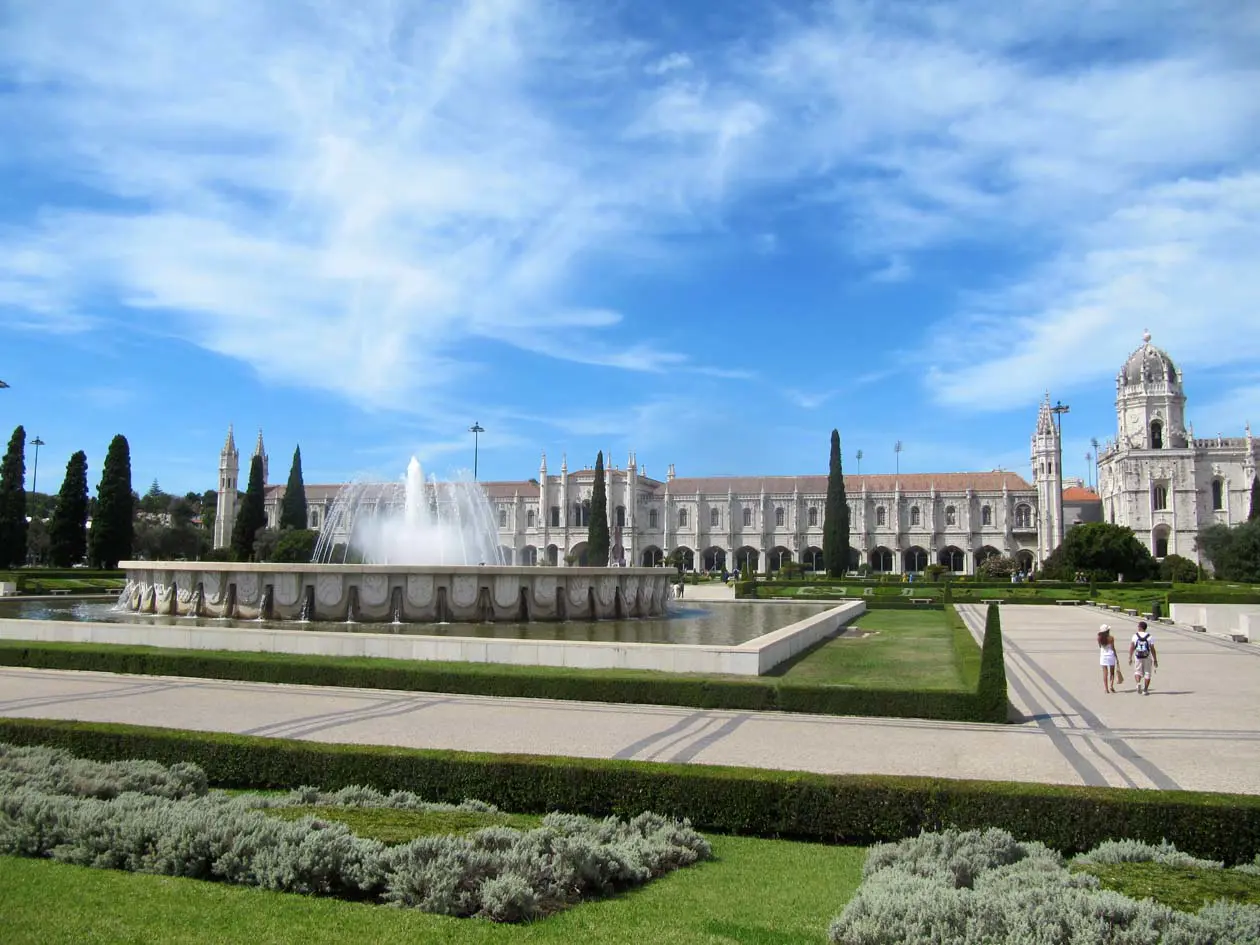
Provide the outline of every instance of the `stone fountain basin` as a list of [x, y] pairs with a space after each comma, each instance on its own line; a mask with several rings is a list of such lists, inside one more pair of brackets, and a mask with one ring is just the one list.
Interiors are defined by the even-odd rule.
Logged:
[[658, 568], [598, 568], [517, 566], [407, 566], [145, 561], [120, 562], [128, 581], [119, 601], [123, 607], [137, 613], [241, 619], [426, 623], [435, 622], [512, 622], [579, 619], [595, 620], [661, 616], [666, 612], [675, 571]]

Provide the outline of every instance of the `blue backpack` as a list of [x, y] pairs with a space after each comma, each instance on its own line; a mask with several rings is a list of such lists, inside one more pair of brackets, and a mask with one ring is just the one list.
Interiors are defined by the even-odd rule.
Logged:
[[1144, 634], [1139, 632], [1135, 636], [1135, 656], [1139, 659], [1145, 659], [1151, 655], [1150, 647], [1151, 641], [1149, 632]]

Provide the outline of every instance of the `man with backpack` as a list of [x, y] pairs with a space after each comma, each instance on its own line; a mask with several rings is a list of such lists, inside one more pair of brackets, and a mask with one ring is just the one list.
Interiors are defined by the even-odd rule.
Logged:
[[1134, 676], [1139, 694], [1148, 694], [1153, 671], [1158, 665], [1156, 649], [1146, 621], [1139, 621], [1137, 631], [1132, 637], [1129, 650], [1129, 664], [1135, 666]]

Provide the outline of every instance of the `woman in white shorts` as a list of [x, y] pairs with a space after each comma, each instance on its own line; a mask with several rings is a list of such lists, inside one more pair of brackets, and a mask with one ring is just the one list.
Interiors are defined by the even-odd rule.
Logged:
[[1110, 625], [1104, 624], [1100, 626], [1097, 638], [1100, 654], [1100, 664], [1102, 668], [1104, 687], [1105, 692], [1114, 693], [1116, 678], [1118, 671], [1117, 665], [1118, 661]]

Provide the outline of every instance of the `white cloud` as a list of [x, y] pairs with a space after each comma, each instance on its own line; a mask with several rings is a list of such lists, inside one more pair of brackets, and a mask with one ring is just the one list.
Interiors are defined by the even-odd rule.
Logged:
[[644, 68], [649, 75], [659, 76], [672, 72], [691, 68], [692, 60], [686, 53], [672, 52], [650, 63]]
[[[926, 339], [915, 360], [934, 398], [968, 410], [1025, 405], [1042, 392], [1111, 375], [1144, 326], [1189, 366], [1232, 364], [1257, 354], [1260, 146], [1260, 16], [1248, 6], [1177, 2], [1099, 5], [1081, 0], [1022, 9], [984, 2], [877, 4], [836, 0], [696, 53], [671, 52], [644, 65], [647, 42], [616, 33], [598, 14], [545, 0], [470, 0], [458, 5], [139, 5], [53, 1], [17, 6], [0, 41], [0, 65], [22, 93], [0, 97], [0, 131], [8, 147], [0, 162], [30, 162], [103, 198], [80, 206], [50, 207], [27, 227], [0, 233], [0, 310], [25, 327], [82, 328], [87, 298], [122, 297], [133, 327], [182, 335], [291, 383], [325, 386], [367, 404], [397, 403], [405, 392], [449, 386], [476, 376], [474, 339], [492, 339], [544, 355], [629, 370], [723, 374], [653, 340], [650, 312], [613, 311], [600, 295], [603, 266], [676, 264], [660, 237], [732, 227], [726, 210], [769, 193], [835, 216], [829, 232], [877, 283], [911, 279], [923, 250], [1003, 254], [1023, 267], [1017, 277], [978, 285]], [[764, 249], [783, 224], [763, 211], [748, 235]]]

